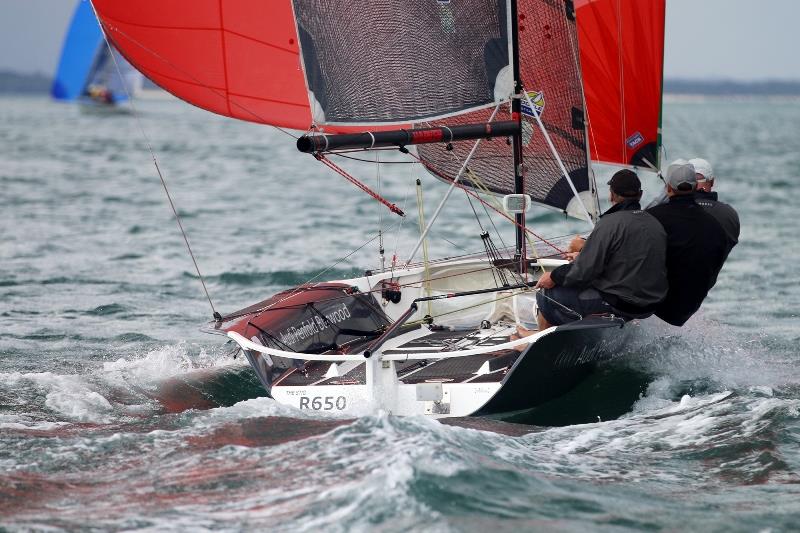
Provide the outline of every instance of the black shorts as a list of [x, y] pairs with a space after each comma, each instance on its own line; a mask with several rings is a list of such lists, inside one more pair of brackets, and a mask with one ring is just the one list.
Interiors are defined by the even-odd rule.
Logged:
[[536, 295], [538, 310], [551, 325], [559, 325], [575, 321], [592, 314], [615, 313], [614, 309], [606, 302], [602, 298], [599, 292], [594, 288], [580, 289], [558, 286], [551, 289], [543, 289], [538, 291]]

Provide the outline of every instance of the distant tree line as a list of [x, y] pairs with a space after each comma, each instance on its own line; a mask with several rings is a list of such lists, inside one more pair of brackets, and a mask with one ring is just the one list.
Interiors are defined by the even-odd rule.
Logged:
[[710, 80], [666, 79], [664, 83], [664, 92], [671, 94], [735, 96], [733, 95], [793, 96], [800, 95], [800, 81], [768, 80], [754, 81]]
[[0, 93], [44, 93], [49, 92], [51, 84], [51, 78], [40, 73], [32, 74], [22, 74], [10, 71], [0, 71]]

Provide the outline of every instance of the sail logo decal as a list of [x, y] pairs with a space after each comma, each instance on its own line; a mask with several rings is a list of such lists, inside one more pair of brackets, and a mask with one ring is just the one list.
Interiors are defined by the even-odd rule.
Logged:
[[626, 145], [631, 149], [635, 148], [645, 140], [641, 133], [637, 131], [626, 140]]
[[306, 320], [301, 322], [299, 326], [292, 326], [279, 333], [280, 341], [285, 344], [293, 345], [325, 330], [332, 325], [335, 325], [348, 319], [352, 316], [350, 311], [346, 304], [342, 304], [333, 311], [322, 316], [313, 316]]
[[[537, 91], [527, 91], [528, 98], [521, 99], [521, 111], [524, 115], [532, 117], [542, 114], [545, 106], [545, 102], [543, 92]], [[529, 100], [533, 105], [533, 109], [530, 107]]]

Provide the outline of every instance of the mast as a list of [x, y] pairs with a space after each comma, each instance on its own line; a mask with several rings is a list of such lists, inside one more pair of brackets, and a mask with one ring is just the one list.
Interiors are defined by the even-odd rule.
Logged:
[[[524, 194], [523, 155], [523, 150], [521, 120], [521, 101], [522, 83], [520, 77], [518, 8], [517, 0], [509, 0], [510, 14], [512, 64], [514, 84], [514, 96], [512, 100], [512, 118], [517, 124], [516, 132], [512, 135], [512, 141], [515, 189], [515, 194]], [[519, 266], [519, 273], [526, 273], [525, 226], [525, 212], [515, 214], [516, 243], [514, 260]]]

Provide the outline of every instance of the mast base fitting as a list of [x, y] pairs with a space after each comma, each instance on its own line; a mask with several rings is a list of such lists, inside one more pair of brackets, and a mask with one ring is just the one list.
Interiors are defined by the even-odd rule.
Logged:
[[400, 302], [402, 298], [402, 293], [399, 284], [395, 283], [384, 283], [381, 293], [382, 298], [392, 303], [396, 304]]

